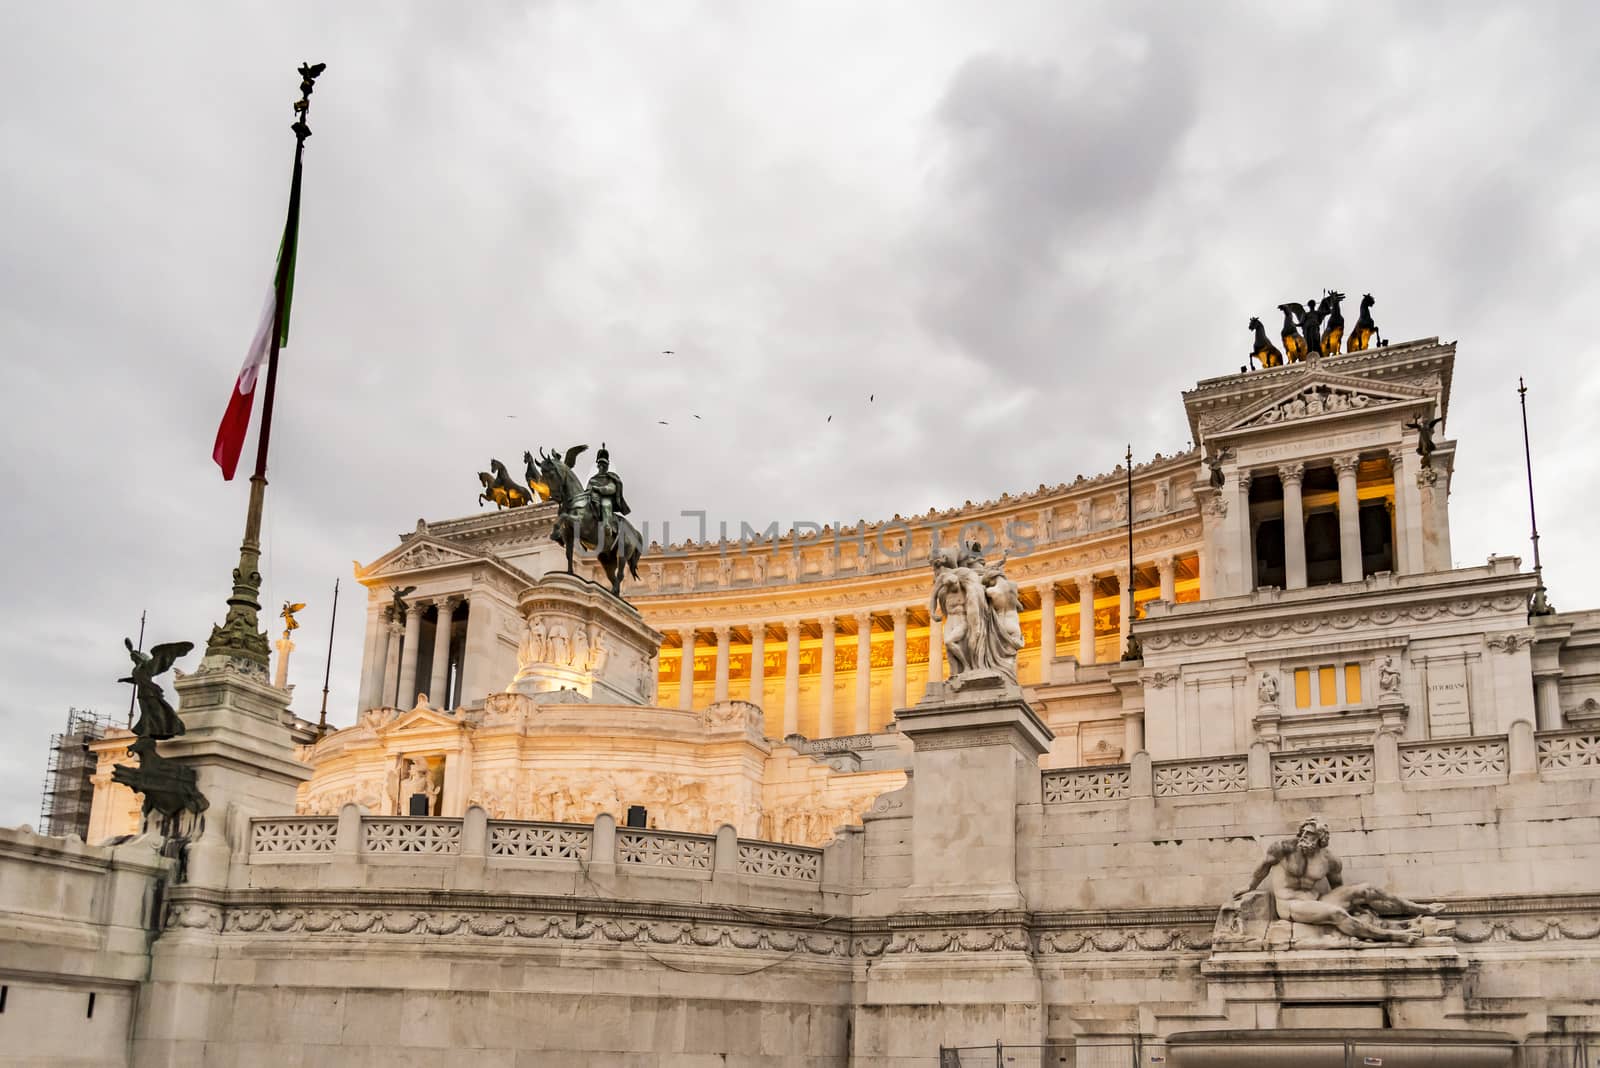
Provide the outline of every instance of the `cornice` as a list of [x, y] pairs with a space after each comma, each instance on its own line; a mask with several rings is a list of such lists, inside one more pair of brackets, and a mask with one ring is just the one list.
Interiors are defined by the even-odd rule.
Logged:
[[1401, 577], [1385, 585], [1310, 588], [1304, 591], [1260, 591], [1248, 596], [1160, 608], [1133, 623], [1133, 629], [1147, 651], [1156, 652], [1180, 646], [1186, 648], [1297, 636], [1325, 635], [1330, 631], [1350, 631], [1357, 628], [1492, 616], [1524, 627], [1527, 601], [1534, 584], [1534, 576], [1520, 572], [1466, 576], [1450, 572], [1435, 575]]

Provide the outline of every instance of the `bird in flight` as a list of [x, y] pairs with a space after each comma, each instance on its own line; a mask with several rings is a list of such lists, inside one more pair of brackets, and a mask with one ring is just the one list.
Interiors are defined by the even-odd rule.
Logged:
[[869, 403], [873, 403], [875, 396], [875, 394], [869, 394]]
[[831, 423], [832, 415], [828, 415], [826, 421], [827, 423]]
[[671, 356], [675, 354], [673, 350], [663, 350], [662, 353], [665, 356]]
[[693, 417], [696, 420], [701, 420], [701, 416], [697, 415], [699, 414], [694, 414]]
[[658, 420], [658, 424], [662, 426], [669, 425], [668, 421], [662, 420]]

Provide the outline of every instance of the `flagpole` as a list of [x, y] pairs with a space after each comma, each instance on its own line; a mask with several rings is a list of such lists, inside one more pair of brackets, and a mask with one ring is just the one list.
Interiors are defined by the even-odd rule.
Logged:
[[1128, 591], [1129, 617], [1127, 621], [1128, 635], [1122, 661], [1142, 660], [1142, 651], [1139, 641], [1132, 631], [1132, 623], [1137, 615], [1136, 603], [1134, 599], [1135, 582], [1134, 545], [1133, 533], [1134, 513], [1131, 442], [1125, 455], [1126, 480], [1127, 536], [1128, 562]]
[[252, 476], [245, 532], [224, 623], [213, 628], [204, 659], [215, 665], [225, 662], [265, 678], [270, 656], [266, 633], [259, 630], [260, 536], [276, 378], [289, 285], [296, 253], [304, 142], [312, 133], [306, 121], [315, 80], [323, 71], [325, 64], [304, 64], [299, 68], [301, 97], [294, 105], [296, 120], [290, 128], [296, 136], [290, 193], [284, 235], [275, 277], [268, 366], [255, 470]]
[[337, 577], [333, 594], [329, 636], [321, 710], [319, 716], [318, 738], [327, 733], [326, 708], [329, 691], [329, 681], [331, 674], [331, 659], [333, 648], [339, 588], [339, 580]]
[[1534, 562], [1533, 570], [1536, 582], [1529, 609], [1529, 617], [1555, 615], [1555, 609], [1548, 603], [1546, 587], [1543, 582], [1536, 514], [1535, 510], [1530, 448], [1526, 410], [1526, 387], [1523, 379], [1519, 377], [1519, 399], [1521, 411], [1530, 512], [1531, 534]]

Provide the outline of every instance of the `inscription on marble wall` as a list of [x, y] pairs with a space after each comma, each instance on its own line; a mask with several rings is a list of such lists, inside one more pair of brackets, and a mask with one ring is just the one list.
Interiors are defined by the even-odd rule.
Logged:
[[1360, 431], [1331, 435], [1267, 446], [1241, 446], [1238, 450], [1237, 462], [1241, 467], [1292, 456], [1317, 455], [1355, 448], [1372, 448], [1393, 443], [1397, 440], [1395, 434], [1378, 429], [1369, 429]]
[[1467, 667], [1463, 660], [1430, 660], [1426, 667], [1426, 684], [1429, 736], [1434, 738], [1468, 736], [1472, 733], [1469, 702], [1470, 696]]

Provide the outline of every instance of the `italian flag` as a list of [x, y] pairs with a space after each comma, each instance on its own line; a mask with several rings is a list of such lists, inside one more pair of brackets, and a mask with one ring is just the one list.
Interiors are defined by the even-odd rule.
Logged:
[[[278, 309], [277, 322], [277, 344], [281, 348], [287, 345], [295, 265], [296, 219], [290, 219], [279, 254], [273, 285], [269, 288], [261, 316], [218, 429], [213, 448], [213, 459], [221, 469], [225, 480], [233, 480], [249, 425], [258, 379], [270, 356], [273, 347], [274, 311]], [[283, 280], [283, 297], [280, 309], [276, 297], [280, 272]]]

